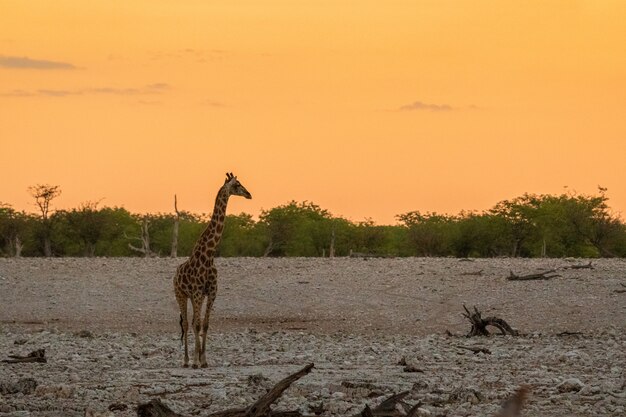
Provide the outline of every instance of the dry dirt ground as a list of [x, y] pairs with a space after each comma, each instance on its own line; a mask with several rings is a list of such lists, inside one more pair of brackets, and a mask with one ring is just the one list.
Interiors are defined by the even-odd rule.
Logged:
[[[532, 393], [524, 416], [626, 416], [626, 260], [593, 260], [593, 269], [569, 269], [588, 260], [560, 259], [525, 260], [515, 259], [474, 260], [409, 258], [399, 259], [218, 259], [219, 288], [210, 327], [207, 369], [183, 369], [177, 313], [171, 282], [175, 268], [184, 259], [95, 259], [0, 259], [0, 357], [46, 348], [47, 364], [0, 364], [0, 416], [84, 416], [86, 410], [105, 416], [132, 416], [137, 403], [159, 398], [180, 413], [192, 416], [249, 404], [276, 381], [312, 361], [316, 368], [287, 391], [277, 407], [313, 413], [309, 408], [323, 404], [323, 415], [349, 415], [359, 412], [365, 404], [375, 405], [391, 393], [410, 389], [408, 403], [424, 402], [419, 415], [465, 416], [492, 415], [507, 396], [521, 384], [529, 385]], [[461, 315], [463, 304], [480, 307], [484, 314], [501, 317], [523, 334], [515, 337], [464, 338], [470, 325]], [[560, 276], [546, 281], [508, 282], [509, 271], [522, 274], [557, 268]], [[459, 346], [487, 347], [492, 354], [476, 354]], [[421, 372], [404, 372], [401, 358]], [[114, 403], [126, 410], [106, 411]], [[22, 379], [21, 392], [14, 392]], [[24, 378], [34, 379], [30, 386]]]

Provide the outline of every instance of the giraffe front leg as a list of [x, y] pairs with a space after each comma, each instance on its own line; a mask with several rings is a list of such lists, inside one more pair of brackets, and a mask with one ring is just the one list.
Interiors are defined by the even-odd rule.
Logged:
[[200, 363], [203, 368], [208, 366], [206, 358], [206, 342], [209, 324], [210, 315], [215, 297], [215, 293], [214, 295], [209, 294], [206, 307], [205, 316], [202, 325], [203, 330], [201, 352]]

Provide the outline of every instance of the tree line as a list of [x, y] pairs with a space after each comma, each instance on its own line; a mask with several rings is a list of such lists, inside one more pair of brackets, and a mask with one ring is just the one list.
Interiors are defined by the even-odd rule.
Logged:
[[[516, 198], [499, 202], [490, 209], [482, 212], [463, 212], [453, 215], [414, 211], [397, 215], [397, 225], [378, 225], [370, 220], [356, 222], [337, 216], [311, 202], [291, 202], [261, 212], [257, 220], [247, 213], [227, 216], [217, 256], [285, 257], [362, 256], [539, 257], [626, 257], [626, 224], [609, 210], [606, 189], [600, 188], [594, 196], [566, 193], [559, 195], [543, 195], [525, 194]], [[122, 207], [100, 207], [99, 202], [87, 202], [70, 210], [52, 210], [52, 204], [61, 192], [60, 187], [40, 184], [29, 188], [38, 209], [37, 213], [14, 210], [10, 205], [0, 203], [0, 256], [10, 257], [31, 256], [188, 256], [200, 234], [206, 226], [210, 216], [177, 210], [173, 213], [144, 214], [132, 213]]]

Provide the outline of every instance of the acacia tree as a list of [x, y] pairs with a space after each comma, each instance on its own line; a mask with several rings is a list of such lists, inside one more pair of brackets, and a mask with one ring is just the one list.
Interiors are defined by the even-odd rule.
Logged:
[[40, 210], [41, 214], [40, 231], [40, 238], [43, 244], [43, 248], [44, 256], [48, 257], [52, 256], [51, 242], [50, 238], [52, 230], [52, 226], [49, 215], [52, 201], [61, 194], [60, 186], [56, 185], [42, 184], [38, 184], [33, 186], [28, 187], [28, 191], [35, 200], [36, 204]]

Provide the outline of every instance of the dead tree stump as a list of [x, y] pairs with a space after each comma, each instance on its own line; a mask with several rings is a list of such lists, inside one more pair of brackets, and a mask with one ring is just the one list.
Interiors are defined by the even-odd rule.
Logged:
[[482, 317], [480, 312], [475, 306], [472, 314], [464, 304], [463, 307], [466, 312], [462, 315], [469, 320], [472, 326], [470, 331], [466, 337], [481, 336], [489, 336], [490, 332], [487, 330], [487, 326], [493, 326], [500, 330], [502, 335], [510, 335], [515, 336], [520, 335], [518, 331], [514, 329], [504, 320], [494, 316], [483, 318]]

